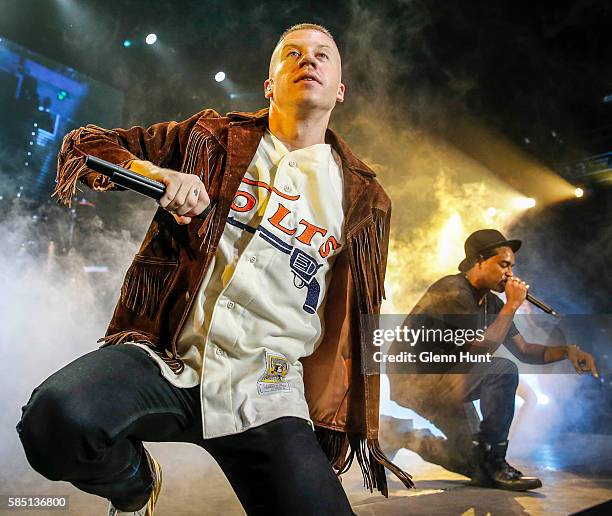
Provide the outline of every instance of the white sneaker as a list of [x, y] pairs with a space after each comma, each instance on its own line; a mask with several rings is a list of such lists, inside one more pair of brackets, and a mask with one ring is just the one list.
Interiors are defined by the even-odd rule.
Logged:
[[153, 477], [153, 488], [150, 496], [146, 504], [140, 509], [136, 511], [121, 511], [116, 508], [109, 501], [108, 516], [119, 516], [123, 515], [138, 516], [153, 516], [154, 508], [160, 493], [162, 481], [162, 474], [161, 467], [159, 464], [145, 448], [145, 452]]

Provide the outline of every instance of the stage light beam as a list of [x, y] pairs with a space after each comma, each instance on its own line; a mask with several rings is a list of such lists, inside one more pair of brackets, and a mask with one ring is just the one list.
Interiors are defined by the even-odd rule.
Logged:
[[457, 253], [461, 254], [460, 250], [462, 246], [461, 238], [464, 232], [464, 228], [462, 219], [459, 213], [453, 213], [448, 219], [445, 225], [442, 227], [438, 241], [438, 266], [442, 269], [447, 269], [459, 261]]
[[148, 45], [152, 45], [156, 42], [158, 38], [156, 34], [152, 33], [151, 33], [146, 36], [145, 41]]
[[584, 193], [584, 191], [582, 188], [578, 187], [577, 187], [574, 192], [575, 196], [578, 198], [579, 198], [583, 197]]
[[521, 209], [526, 210], [535, 207], [537, 203], [535, 199], [530, 197], [520, 197], [515, 200], [515, 205], [517, 209]]
[[214, 77], [216, 82], [221, 82], [225, 80], [226, 76], [224, 72], [222, 71], [220, 71], [216, 73]]

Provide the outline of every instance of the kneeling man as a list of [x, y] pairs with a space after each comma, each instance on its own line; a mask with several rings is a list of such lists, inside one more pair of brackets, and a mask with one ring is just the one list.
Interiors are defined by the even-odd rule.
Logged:
[[[520, 362], [542, 364], [568, 359], [578, 372], [589, 371], [597, 378], [597, 373], [593, 357], [574, 345], [547, 346], [527, 342], [514, 325], [513, 316], [527, 297], [528, 285], [513, 275], [512, 269], [515, 263], [515, 254], [521, 246], [521, 240], [507, 240], [498, 230], [484, 229], [472, 233], [465, 242], [465, 258], [459, 265], [460, 273], [443, 277], [432, 285], [412, 310], [411, 315], [422, 315], [440, 321], [450, 327], [456, 326], [448, 320], [454, 315], [470, 315], [483, 332], [483, 338], [458, 346], [458, 342], [439, 343], [427, 349], [438, 358], [436, 365], [422, 364], [423, 373], [390, 374], [391, 398], [400, 405], [411, 409], [429, 420], [445, 434], [446, 438], [434, 436], [427, 431], [406, 431], [401, 420], [383, 416], [381, 420], [381, 442], [389, 449], [409, 448], [425, 460], [470, 477], [475, 485], [521, 491], [542, 487], [539, 479], [525, 476], [505, 461], [509, 431], [514, 414], [515, 396], [518, 383], [518, 369], [514, 362], [505, 358], [488, 356], [483, 363], [482, 355], [493, 354], [503, 343]], [[458, 358], [467, 352], [475, 355], [469, 368], [457, 366]], [[483, 418], [480, 422], [472, 402], [479, 398]], [[507, 303], [503, 303], [493, 292], [505, 292]]]

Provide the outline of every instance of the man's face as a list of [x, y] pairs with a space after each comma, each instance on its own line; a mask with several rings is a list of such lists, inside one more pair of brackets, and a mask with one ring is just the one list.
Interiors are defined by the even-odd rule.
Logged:
[[507, 247], [499, 247], [496, 254], [476, 265], [480, 273], [480, 283], [485, 287], [491, 290], [499, 292], [504, 292], [506, 283], [509, 278], [513, 276], [512, 268], [515, 263], [515, 255], [511, 248]]
[[345, 88], [341, 81], [341, 59], [335, 43], [330, 37], [319, 31], [307, 29], [295, 31], [287, 35], [276, 48], [270, 61], [270, 75], [264, 84], [266, 98], [281, 108], [285, 107], [312, 110], [331, 111], [337, 102], [343, 102]]

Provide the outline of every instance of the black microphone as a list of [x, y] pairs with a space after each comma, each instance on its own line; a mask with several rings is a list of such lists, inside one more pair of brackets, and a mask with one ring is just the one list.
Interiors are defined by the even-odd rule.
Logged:
[[[87, 155], [85, 161], [87, 167], [108, 177], [116, 184], [127, 189], [137, 192], [153, 199], [158, 200], [164, 195], [166, 187], [163, 183], [156, 181], [100, 158], [91, 155]], [[209, 206], [196, 218], [205, 219], [212, 207]]]
[[558, 312], [548, 305], [540, 300], [529, 293], [527, 293], [526, 299], [535, 306], [539, 308], [543, 311], [550, 315], [554, 316], [558, 318], [562, 318], [561, 317]]

